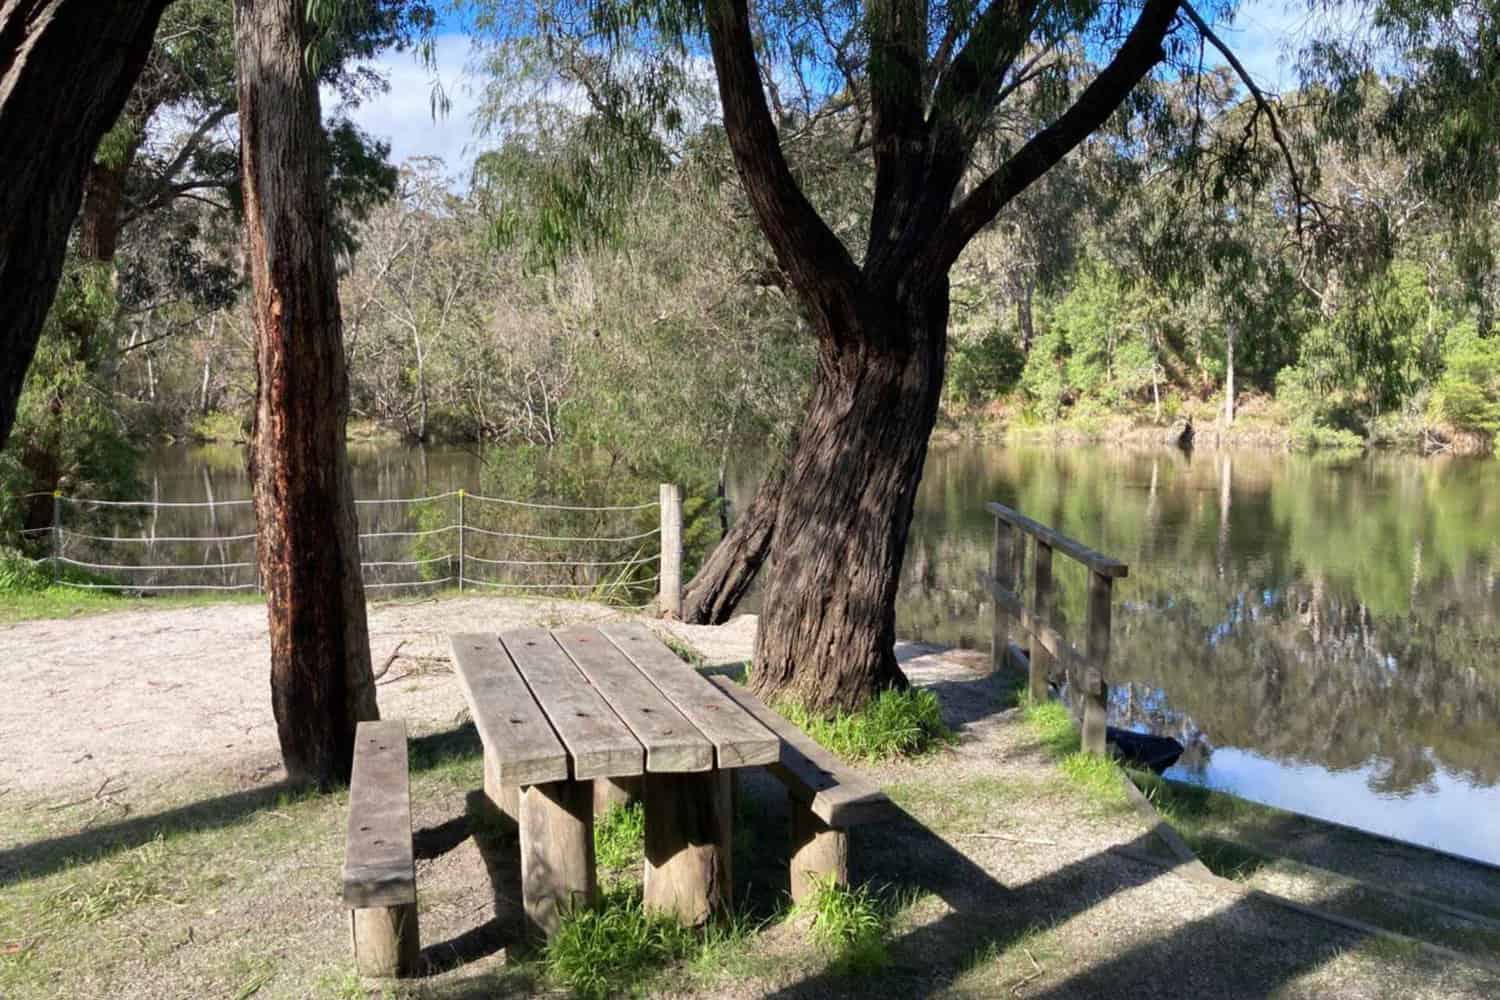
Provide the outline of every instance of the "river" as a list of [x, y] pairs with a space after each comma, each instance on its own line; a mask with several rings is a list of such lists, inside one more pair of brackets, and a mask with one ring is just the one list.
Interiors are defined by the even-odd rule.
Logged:
[[[974, 574], [988, 563], [992, 524], [983, 502], [996, 499], [1129, 564], [1129, 577], [1117, 582], [1111, 682], [1111, 723], [1178, 737], [1188, 750], [1167, 776], [1220, 789], [1254, 800], [1500, 865], [1500, 462], [1379, 455], [1343, 460], [1268, 453], [967, 445], [933, 449], [921, 487], [899, 603], [898, 628], [903, 637], [986, 649], [991, 623]], [[420, 496], [479, 485], [483, 463], [469, 450], [357, 446], [351, 450], [357, 495], [369, 499]], [[151, 454], [144, 479], [158, 500], [222, 500], [249, 495], [239, 452], [171, 447]], [[1084, 573], [1061, 557], [1055, 565], [1063, 630], [1081, 644]], [[248, 509], [230, 508], [220, 532], [247, 524]], [[367, 520], [384, 507], [363, 507]], [[745, 483], [731, 497], [747, 500]]]

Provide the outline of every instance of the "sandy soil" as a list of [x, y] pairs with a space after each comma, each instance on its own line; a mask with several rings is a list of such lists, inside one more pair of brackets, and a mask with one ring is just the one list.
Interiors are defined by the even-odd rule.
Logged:
[[[223, 605], [180, 609], [127, 611], [65, 620], [43, 620], [0, 627], [0, 743], [6, 763], [0, 774], [0, 788], [49, 796], [110, 781], [110, 789], [231, 770], [268, 778], [280, 767], [269, 690], [269, 648], [264, 608], [253, 605]], [[372, 650], [377, 670], [397, 653], [378, 685], [382, 715], [406, 718], [415, 734], [450, 724], [465, 707], [448, 665], [447, 636], [450, 632], [621, 618], [622, 614], [601, 605], [485, 598], [373, 604], [369, 615]]]

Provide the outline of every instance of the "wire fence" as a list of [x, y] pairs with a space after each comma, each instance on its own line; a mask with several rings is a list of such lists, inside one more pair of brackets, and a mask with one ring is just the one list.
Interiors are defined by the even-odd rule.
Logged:
[[[447, 587], [597, 600], [627, 606], [644, 607], [657, 596], [663, 558], [661, 502], [587, 505], [512, 500], [455, 490], [428, 496], [356, 500], [364, 587], [377, 593], [421, 593]], [[50, 544], [51, 551], [36, 561], [51, 563], [57, 584], [80, 589], [143, 594], [178, 591], [260, 591], [251, 499], [190, 501], [100, 500], [56, 496], [51, 527], [31, 528], [23, 534], [34, 547]]]

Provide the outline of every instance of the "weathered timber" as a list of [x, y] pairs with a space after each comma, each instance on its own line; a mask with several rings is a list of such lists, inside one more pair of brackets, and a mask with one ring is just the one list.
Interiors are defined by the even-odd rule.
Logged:
[[[507, 651], [494, 634], [459, 634], [449, 638], [455, 672], [485, 749], [487, 792], [503, 787], [563, 780], [569, 778], [568, 754]], [[505, 803], [492, 795], [500, 809], [515, 818], [515, 810], [506, 810]]]
[[351, 779], [346, 859], [343, 871], [343, 899], [351, 909], [351, 939], [356, 962], [362, 974], [373, 976], [405, 975], [414, 971], [419, 948], [414, 858], [410, 809], [406, 726], [400, 719], [358, 724]]
[[358, 908], [351, 910], [351, 941], [357, 970], [362, 976], [386, 978], [411, 975], [417, 970], [420, 953], [417, 907], [414, 902], [391, 907]]
[[489, 803], [500, 813], [514, 822], [519, 823], [519, 786], [513, 783], [506, 783], [500, 776], [499, 765], [493, 754], [486, 752], [484, 756], [484, 794]]
[[682, 497], [681, 488], [674, 484], [660, 484], [660, 533], [661, 555], [659, 569], [659, 605], [663, 615], [680, 619], [682, 608], [682, 574], [683, 554], [682, 531]]
[[597, 899], [597, 875], [593, 836], [593, 787], [588, 781], [564, 781], [528, 786], [521, 791], [519, 820], [523, 906], [528, 936], [535, 941], [548, 939], [559, 929], [563, 915], [575, 908], [593, 906]]
[[986, 509], [998, 519], [1010, 524], [1088, 567], [1093, 573], [1112, 578], [1128, 576], [1128, 564], [1104, 555], [1002, 504], [991, 502], [986, 504]]
[[[999, 584], [1007, 589], [1013, 589], [1016, 585], [1012, 575], [1014, 564], [1012, 550], [1018, 531], [1003, 519], [996, 518], [994, 522], [990, 574]], [[1001, 669], [1008, 639], [1009, 628], [1013, 617], [1009, 609], [996, 600], [993, 607], [991, 659], [991, 671]]]
[[676, 656], [644, 625], [632, 623], [599, 625], [599, 631], [611, 640], [699, 731], [714, 746], [717, 766], [723, 768], [773, 763], [779, 759], [780, 745], [777, 736], [743, 710], [738, 703]]
[[641, 777], [598, 778], [593, 780], [593, 790], [594, 812], [596, 817], [605, 815], [613, 808], [628, 806], [639, 801], [641, 797]]
[[712, 681], [747, 712], [777, 735], [781, 747], [779, 759], [768, 767], [787, 787], [792, 798], [807, 805], [813, 814], [831, 827], [843, 827], [891, 818], [897, 812], [883, 791], [848, 767], [786, 720], [770, 709], [749, 691], [727, 678], [717, 677]]
[[727, 911], [732, 903], [732, 795], [728, 770], [685, 774], [646, 773], [642, 782], [645, 823], [645, 867], [644, 905], [648, 912], [668, 914], [688, 925], [699, 925], [715, 914]]
[[647, 772], [687, 772], [709, 770], [714, 764], [714, 748], [666, 696], [619, 648], [592, 626], [574, 626], [552, 630], [553, 637], [645, 749]]
[[503, 632], [500, 638], [541, 709], [566, 748], [571, 762], [571, 777], [576, 780], [642, 774], [645, 768], [645, 749], [546, 629], [530, 628]]
[[[1034, 579], [1034, 603], [1037, 616], [1044, 620], [1051, 620], [1054, 600], [1052, 569], [1053, 547], [1039, 538], [1036, 544]], [[1028, 669], [1028, 689], [1033, 704], [1042, 704], [1049, 697], [1048, 684], [1053, 656], [1039, 643], [1032, 643]]]
[[1087, 669], [1086, 655], [1064, 639], [1056, 628], [1026, 607], [1021, 598], [1011, 591], [998, 585], [989, 573], [979, 569], [976, 573], [977, 579], [996, 601], [1017, 617], [1022, 629], [1034, 640], [1032, 650], [1039, 646], [1048, 652], [1054, 660], [1062, 661], [1068, 669]]
[[1107, 692], [1104, 679], [1108, 668], [1111, 646], [1112, 592], [1113, 577], [1093, 571], [1090, 575], [1089, 583], [1086, 656], [1091, 669], [1097, 673], [1084, 675], [1082, 750], [1101, 756], [1106, 753], [1105, 732], [1107, 705]]
[[792, 800], [790, 814], [791, 835], [790, 878], [790, 894], [794, 903], [800, 902], [817, 892], [820, 883], [844, 886], [849, 884], [849, 841], [847, 829], [831, 827], [825, 823], [804, 803]]

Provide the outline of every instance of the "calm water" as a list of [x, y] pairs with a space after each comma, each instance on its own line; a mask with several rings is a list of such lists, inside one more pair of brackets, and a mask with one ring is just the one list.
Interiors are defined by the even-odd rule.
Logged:
[[[992, 523], [982, 503], [997, 499], [1130, 564], [1130, 577], [1117, 582], [1111, 704], [1113, 723], [1175, 736], [1189, 748], [1169, 776], [1230, 791], [1247, 798], [1500, 864], [1500, 463], [1383, 456], [1341, 462], [1249, 452], [1228, 454], [967, 446], [933, 451], [922, 485], [898, 613], [903, 637], [987, 648], [990, 612], [975, 583], [975, 570], [987, 566]], [[478, 485], [482, 464], [471, 452], [370, 447], [353, 451], [357, 495], [367, 498], [413, 496]], [[248, 484], [236, 452], [169, 449], [154, 454], [145, 478], [160, 500], [248, 496]], [[1060, 556], [1055, 563], [1064, 631], [1081, 640], [1084, 573]], [[402, 508], [362, 507], [367, 524], [384, 516], [388, 529], [407, 523]], [[217, 515], [238, 522], [249, 510], [229, 507]]]

